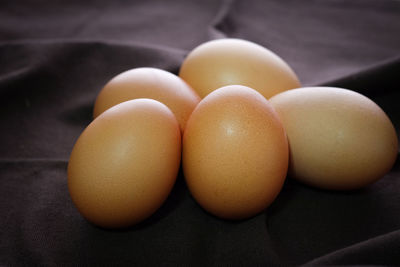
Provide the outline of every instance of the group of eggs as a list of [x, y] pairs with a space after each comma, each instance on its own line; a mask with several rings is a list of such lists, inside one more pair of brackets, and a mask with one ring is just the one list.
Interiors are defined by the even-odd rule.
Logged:
[[174, 186], [181, 164], [186, 183], [193, 197], [204, 209], [218, 217], [226, 219], [245, 219], [260, 213], [272, 203], [282, 189], [287, 174], [309, 185], [325, 189], [342, 190], [356, 189], [374, 182], [390, 170], [396, 160], [398, 143], [396, 132], [390, 120], [381, 108], [365, 96], [346, 89], [327, 87], [301, 87], [296, 74], [280, 57], [263, 47], [248, 41], [237, 39], [219, 39], [202, 44], [189, 53], [180, 68], [179, 77], [164, 70], [153, 68], [138, 68], [121, 73], [108, 82], [97, 97], [94, 108], [94, 119], [78, 139], [72, 151], [68, 167], [68, 185], [71, 198], [81, 214], [92, 223], [107, 228], [127, 227], [142, 221], [154, 213], [164, 202]]

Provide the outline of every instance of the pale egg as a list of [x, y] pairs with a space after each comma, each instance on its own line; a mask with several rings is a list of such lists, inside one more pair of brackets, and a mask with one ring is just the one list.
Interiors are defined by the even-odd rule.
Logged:
[[384, 176], [392, 168], [398, 153], [398, 139], [394, 128], [389, 118], [378, 105], [368, 98], [354, 91], [339, 88], [325, 87], [310, 87], [291, 90], [278, 94], [269, 100], [272, 105], [278, 113], [284, 125], [288, 136], [290, 151], [289, 173], [295, 178], [307, 184], [321, 188], [342, 190], [359, 188], [374, 182]]

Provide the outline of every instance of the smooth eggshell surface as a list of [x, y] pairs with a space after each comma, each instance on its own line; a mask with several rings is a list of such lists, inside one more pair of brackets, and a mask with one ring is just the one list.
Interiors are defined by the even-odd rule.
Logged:
[[77, 141], [72, 151], [68, 166], [68, 185], [71, 198], [81, 214], [88, 220], [97, 225], [108, 228], [125, 227], [133, 225], [147, 218], [159, 208], [168, 196], [175, 182], [180, 164], [181, 152], [181, 137], [178, 123], [172, 112], [163, 104], [154, 100], [146, 99], [138, 99], [121, 103], [109, 109], [96, 118], [83, 132]]
[[247, 41], [239, 39], [220, 39], [204, 43], [192, 50], [185, 59], [180, 69], [179, 76], [189, 84], [202, 98], [214, 90], [223, 86], [230, 85], [243, 85], [253, 88], [263, 95], [267, 99], [280, 92], [291, 89], [300, 87], [300, 82], [296, 75], [286, 62], [273, 52], [257, 44]]
[[174, 113], [179, 123], [182, 130], [184, 129], [186, 122], [194, 108], [201, 99], [194, 90], [185, 82], [177, 76], [169, 72], [155, 68], [136, 68], [124, 72], [116, 76], [106, 84], [97, 97], [94, 108], [94, 118], [109, 108], [115, 105], [128, 100], [140, 98], [148, 98], [157, 100], [168, 106]]
[[262, 211], [271, 204], [281, 190], [286, 176], [288, 164], [288, 144], [284, 129], [276, 113], [266, 99], [256, 91], [247, 87], [237, 85], [224, 87], [213, 92], [203, 99], [195, 109], [190, 117], [184, 134], [182, 162], [185, 178], [189, 189], [196, 201], [207, 211], [219, 217], [229, 219], [244, 219], [252, 216]]
[[271, 98], [270, 102], [278, 113], [285, 127], [288, 136], [290, 151], [290, 158], [289, 171], [292, 176], [303, 182], [320, 188], [342, 190], [359, 188], [376, 181], [383, 176], [390, 170], [396, 159], [398, 151], [398, 139], [394, 128], [390, 120], [381, 108], [371, 100], [360, 94], [346, 89], [327, 87], [309, 87], [286, 91]]

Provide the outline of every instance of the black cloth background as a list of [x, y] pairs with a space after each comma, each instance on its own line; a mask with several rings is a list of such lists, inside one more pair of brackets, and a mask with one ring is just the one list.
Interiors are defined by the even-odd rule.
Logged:
[[250, 219], [237, 222], [220, 220], [204, 212], [191, 198], [181, 174], [169, 198], [158, 212], [141, 224], [125, 230], [105, 230], [92, 225], [83, 219], [72, 204], [68, 194], [66, 168], [74, 142], [89, 123], [95, 98], [102, 86], [115, 75], [130, 68], [150, 66], [177, 73], [184, 56], [197, 45], [211, 39], [226, 37], [238, 37], [258, 43], [277, 53], [291, 65], [304, 85], [334, 85], [358, 91], [371, 98], [385, 110], [398, 131], [400, 126], [400, 2], [395, 0], [257, 1], [220, 1], [206, 0], [141, 1], [73, 0], [69, 1], [31, 0], [12, 1], [3, 0], [0, 6], [0, 265], [11, 266], [28, 265], [55, 266], [74, 265], [222, 266], [359, 264], [400, 265], [400, 163], [396, 163], [391, 172], [374, 184], [362, 189], [349, 192], [324, 191], [303, 185], [288, 178], [280, 195], [266, 211]]

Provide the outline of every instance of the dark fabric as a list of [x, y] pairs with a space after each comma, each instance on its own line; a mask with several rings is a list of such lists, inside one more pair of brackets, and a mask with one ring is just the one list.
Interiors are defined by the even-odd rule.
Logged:
[[198, 0], [146, 1], [71, 0], [67, 1], [34, 0], [4, 1], [0, 3], [0, 234], [0, 265], [10, 266], [103, 265], [124, 265], [173, 266], [178, 265], [211, 266], [299, 265], [354, 264], [400, 265], [400, 163], [396, 163], [393, 169], [379, 181], [363, 189], [349, 192], [335, 192], [316, 189], [298, 183], [289, 178], [277, 199], [266, 211], [250, 219], [237, 222], [220, 220], [204, 212], [191, 198], [181, 174], [169, 198], [160, 210], [145, 222], [126, 230], [105, 230], [92, 225], [83, 219], [73, 205], [68, 193], [66, 167], [74, 143], [90, 120], [95, 97], [104, 84], [113, 76], [130, 68], [147, 66], [160, 68], [176, 73], [186, 53], [204, 41], [224, 37], [238, 37], [259, 43], [277, 53], [291, 65], [304, 85], [333, 85], [355, 90], [369, 96], [385, 110], [398, 131], [400, 126], [400, 2], [395, 0], [259, 1], [202, 1]]

